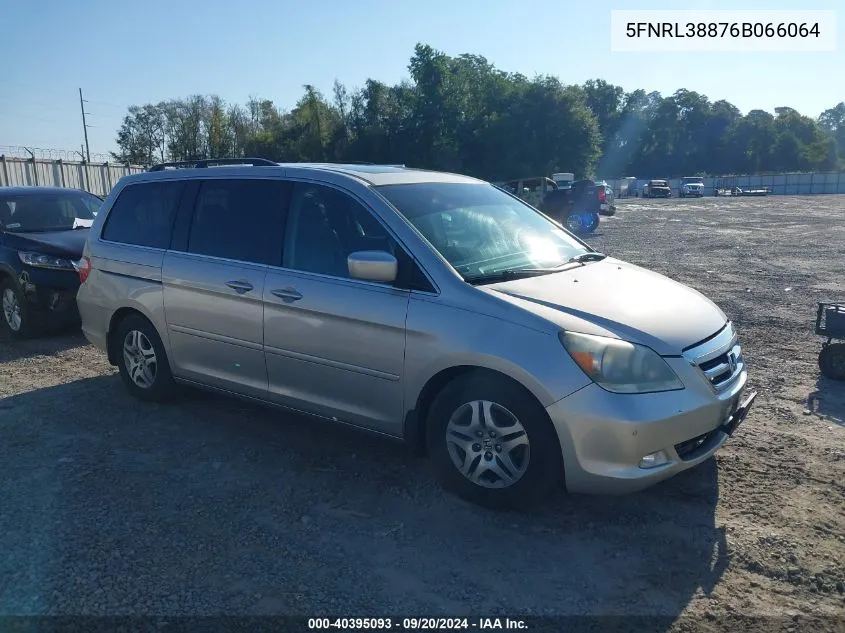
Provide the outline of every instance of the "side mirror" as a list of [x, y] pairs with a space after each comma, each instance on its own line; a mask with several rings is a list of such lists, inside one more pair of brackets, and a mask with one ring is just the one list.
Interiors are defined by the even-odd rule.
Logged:
[[397, 259], [391, 254], [385, 251], [355, 251], [348, 256], [348, 270], [351, 278], [379, 282], [394, 282], [397, 276], [398, 266]]

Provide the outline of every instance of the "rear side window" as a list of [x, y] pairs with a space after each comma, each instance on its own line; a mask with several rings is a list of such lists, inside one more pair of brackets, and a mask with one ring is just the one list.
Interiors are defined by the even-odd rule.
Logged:
[[201, 185], [196, 202], [188, 242], [187, 252], [241, 261], [265, 264], [269, 263], [274, 236], [286, 203], [287, 184], [279, 180], [237, 179], [215, 179], [204, 181]]
[[165, 249], [169, 247], [174, 220], [185, 184], [183, 180], [162, 182], [141, 183], [127, 186], [119, 195], [108, 216], [102, 235], [102, 239], [120, 243]]

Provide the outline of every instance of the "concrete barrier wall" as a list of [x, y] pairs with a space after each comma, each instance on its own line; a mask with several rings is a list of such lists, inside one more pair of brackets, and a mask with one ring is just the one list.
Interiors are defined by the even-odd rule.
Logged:
[[0, 186], [51, 186], [83, 189], [100, 196], [106, 196], [121, 177], [144, 171], [144, 167], [114, 163], [86, 164], [87, 163], [58, 160], [28, 159], [15, 157], [0, 156]]

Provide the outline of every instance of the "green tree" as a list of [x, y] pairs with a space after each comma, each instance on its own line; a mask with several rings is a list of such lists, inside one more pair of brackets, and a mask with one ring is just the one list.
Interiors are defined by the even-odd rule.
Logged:
[[618, 177], [628, 175], [644, 177], [830, 169], [838, 168], [845, 143], [845, 101], [824, 112], [815, 120], [787, 107], [777, 108], [773, 114], [756, 109], [743, 116], [736, 107], [724, 100], [711, 103], [706, 96], [683, 88], [669, 96], [637, 90], [628, 92], [601, 79], [590, 79], [582, 85], [565, 85], [552, 76], [528, 77], [498, 69], [481, 55], [464, 54], [453, 57], [422, 43], [416, 46], [408, 64], [409, 77], [392, 85], [371, 78], [352, 91], [336, 80], [327, 99], [312, 85], [305, 85], [302, 96], [288, 113], [269, 100], [251, 96], [243, 105], [225, 103], [218, 95], [197, 95], [129, 108], [117, 132], [115, 158], [135, 163], [247, 155], [283, 161], [370, 161], [455, 171], [493, 180], [571, 170], [580, 176]]

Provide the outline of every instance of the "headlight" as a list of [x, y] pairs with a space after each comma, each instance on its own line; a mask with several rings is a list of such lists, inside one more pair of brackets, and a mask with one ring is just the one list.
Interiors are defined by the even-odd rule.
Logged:
[[42, 268], [68, 270], [75, 270], [73, 263], [68, 259], [58, 257], [51, 255], [32, 252], [19, 251], [18, 255], [22, 263], [33, 267]]
[[608, 391], [619, 393], [642, 393], [684, 389], [683, 385], [671, 368], [658, 354], [648, 347], [612, 338], [569, 332], [562, 332], [559, 337], [564, 347], [581, 369], [597, 384]]

